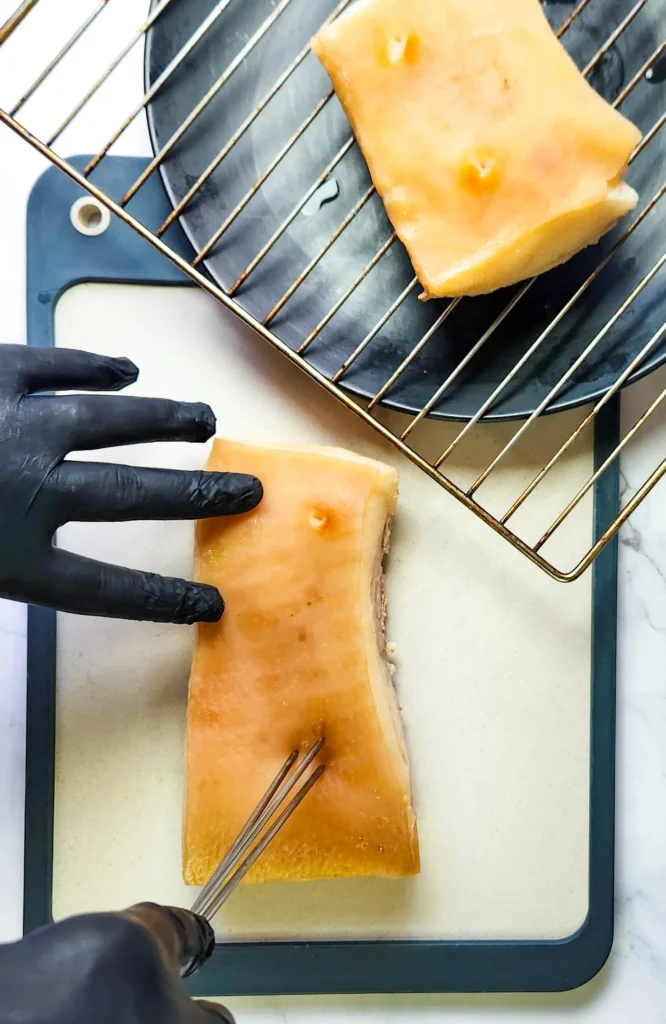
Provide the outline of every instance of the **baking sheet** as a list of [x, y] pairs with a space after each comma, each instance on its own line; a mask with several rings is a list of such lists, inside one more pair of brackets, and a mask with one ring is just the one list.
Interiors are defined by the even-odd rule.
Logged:
[[[56, 307], [55, 343], [134, 358], [143, 372], [130, 392], [209, 402], [217, 412], [219, 433], [241, 438], [336, 444], [394, 463], [400, 471], [400, 502], [388, 567], [388, 635], [396, 644], [396, 675], [412, 766], [422, 852], [422, 874], [406, 881], [355, 880], [245, 887], [215, 921], [220, 939], [561, 939], [574, 933], [587, 916], [590, 780], [591, 573], [571, 585], [554, 583], [205, 295], [194, 289], [85, 284], [67, 291]], [[53, 899], [54, 917], [149, 899], [187, 906], [195, 895], [179, 879], [184, 717], [192, 632], [186, 628], [123, 623], [59, 615], [58, 620], [56, 766]], [[60, 532], [61, 545], [100, 558], [176, 575], [191, 572], [193, 530], [189, 524], [72, 524]], [[566, 412], [534, 425], [529, 451], [510, 455], [484, 490], [487, 504], [517, 493], [580, 418]], [[589, 476], [593, 464], [592, 439], [588, 434], [526, 506], [539, 523]], [[200, 467], [206, 454], [200, 446], [155, 445], [105, 453], [105, 458], [168, 466]], [[488, 464], [511, 425], [480, 427], [453, 469], [464, 477]], [[571, 564], [592, 535], [592, 497], [582, 503], [560, 545], [563, 564]], [[455, 426], [428, 423], [423, 441], [443, 449]]]

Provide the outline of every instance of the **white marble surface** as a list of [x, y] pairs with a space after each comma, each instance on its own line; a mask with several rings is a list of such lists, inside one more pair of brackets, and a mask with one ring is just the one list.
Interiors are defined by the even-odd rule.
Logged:
[[[666, 1017], [666, 485], [657, 486], [621, 535], [618, 684], [619, 688], [616, 941], [608, 964], [597, 979], [577, 992], [543, 996], [413, 997], [364, 997], [233, 1001], [240, 1024], [337, 1024], [341, 1021], [374, 1024], [389, 1019], [398, 1024], [414, 1021], [482, 1022], [500, 1020], [530, 1022], [571, 1018], [590, 1024], [624, 1024], [629, 1019], [645, 1024], [664, 1024]], [[25, 661], [25, 612], [20, 606], [0, 602], [0, 941], [19, 935], [21, 914], [22, 810]], [[24, 282], [25, 204], [32, 184], [44, 166], [41, 161], [6, 129], [0, 127], [0, 342], [22, 342], [25, 337]], [[0, 54], [0, 102], [4, 107], [20, 93], [20, 88], [66, 36], [43, 30], [37, 39], [25, 32], [16, 45]], [[622, 462], [626, 494], [639, 485], [666, 448], [666, 415], [658, 416]], [[131, 107], [141, 84], [141, 56], [138, 50], [128, 60], [109, 95], [108, 104], [123, 117]], [[123, 42], [138, 19], [132, 0], [115, 0], [104, 28], [106, 43]], [[93, 6], [85, 0], [43, 0], [44, 15], [56, 25], [71, 17], [69, 32]], [[63, 139], [62, 153], [90, 151], [98, 140], [95, 122], [85, 116]], [[628, 423], [665, 379], [657, 374], [625, 396], [623, 410]], [[116, 153], [148, 153], [145, 127], [139, 120], [122, 138]], [[90, 81], [101, 64], [94, 47], [85, 56]], [[14, 0], [0, 0], [0, 23], [16, 5]], [[58, 88], [74, 95], [78, 85], [63, 78]], [[44, 99], [38, 114], [48, 115], [54, 93]]]

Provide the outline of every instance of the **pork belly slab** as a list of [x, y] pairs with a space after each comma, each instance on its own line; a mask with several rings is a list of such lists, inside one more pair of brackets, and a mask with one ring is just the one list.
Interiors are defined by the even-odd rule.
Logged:
[[641, 137], [639, 130], [594, 91], [554, 35], [537, 0], [359, 0], [316, 36], [312, 47], [327, 70], [350, 121], [388, 215], [409, 254], [426, 296], [450, 297], [486, 293], [547, 271], [598, 239], [637, 204], [638, 194], [622, 180], [631, 152]]
[[187, 770], [184, 836], [184, 878], [190, 885], [205, 883], [291, 750], [306, 751], [320, 735], [326, 738], [319, 760], [327, 770], [249, 874], [247, 881], [301, 880], [357, 876], [405, 876], [419, 872], [418, 839], [402, 725], [385, 646], [382, 559], [398, 491], [397, 473], [392, 467], [333, 448], [256, 445], [217, 440], [206, 468], [251, 473], [263, 480], [265, 499], [246, 515], [199, 522], [197, 529], [197, 579], [219, 587], [227, 605], [221, 623], [200, 625], [190, 683], [187, 719]]

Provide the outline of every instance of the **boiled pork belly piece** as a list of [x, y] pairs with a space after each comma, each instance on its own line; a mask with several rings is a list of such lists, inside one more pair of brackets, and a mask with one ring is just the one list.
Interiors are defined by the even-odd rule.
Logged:
[[312, 47], [327, 70], [350, 121], [395, 231], [406, 247], [427, 297], [484, 294], [549, 270], [597, 240], [637, 204], [638, 194], [622, 180], [631, 152], [640, 139], [640, 131], [593, 90], [554, 35], [537, 0], [359, 0], [316, 36]]
[[217, 440], [207, 469], [251, 473], [264, 483], [264, 501], [247, 515], [199, 522], [197, 529], [197, 579], [221, 588], [227, 607], [220, 623], [199, 625], [190, 685], [187, 719], [187, 767], [184, 839], [184, 878], [189, 884], [205, 884], [292, 749], [307, 750], [318, 737], [326, 736], [319, 760], [327, 770], [248, 875], [246, 881], [301, 880], [358, 876], [404, 876], [419, 872], [418, 840], [405, 742], [384, 637], [385, 604], [382, 560], [399, 489], [394, 468], [338, 449], [256, 445]]

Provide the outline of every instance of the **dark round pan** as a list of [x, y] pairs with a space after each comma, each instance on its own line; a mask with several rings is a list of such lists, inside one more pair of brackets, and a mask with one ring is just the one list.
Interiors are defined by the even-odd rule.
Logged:
[[[338, 0], [293, 0], [171, 151], [160, 171], [172, 202], [180, 200], [334, 8]], [[530, 415], [664, 252], [666, 203], [663, 199], [499, 396], [486, 418], [518, 418]], [[310, 52], [186, 208], [181, 222], [197, 250], [201, 249], [330, 87], [329, 79], [314, 55]], [[349, 137], [350, 128], [336, 98], [329, 101], [212, 250], [204, 266], [215, 281], [228, 290]], [[633, 218], [633, 214], [600, 242], [538, 280], [445, 393], [433, 414], [463, 421], [473, 415], [606, 254]], [[240, 305], [262, 320], [335, 231], [371, 183], [365, 163], [355, 144], [336, 168], [326, 186], [297, 218], [236, 295]], [[153, 147], [159, 151], [275, 7], [278, 0], [233, 0], [157, 95], [148, 110]], [[272, 322], [274, 333], [296, 348], [325, 316], [388, 237], [391, 230], [380, 200], [374, 195]], [[386, 404], [406, 412], [419, 411], [516, 293], [514, 287], [485, 297], [462, 300], [387, 394]], [[666, 318], [666, 270], [649, 284], [551, 404], [551, 411], [581, 404], [604, 394]], [[414, 276], [402, 245], [394, 244], [307, 350], [310, 361], [330, 378]], [[439, 316], [447, 303], [417, 301], [417, 287], [342, 379], [342, 385], [358, 396], [374, 396]], [[611, 102], [661, 42], [666, 21], [666, 0], [651, 0], [595, 67], [590, 81]], [[216, 5], [216, 0], [174, 0], [150, 31], [146, 51], [146, 79], [152, 84]], [[562, 39], [578, 63], [583, 67], [632, 8], [636, 0], [592, 0]], [[647, 133], [666, 108], [666, 68], [663, 59], [622, 105], [622, 111]], [[633, 164], [627, 178], [641, 195], [640, 209], [661, 187], [666, 160], [666, 130], [661, 131]], [[574, 9], [572, 0], [554, 0], [545, 5], [549, 20], [557, 28]], [[634, 378], [655, 368], [666, 358], [666, 341], [635, 371]]]

